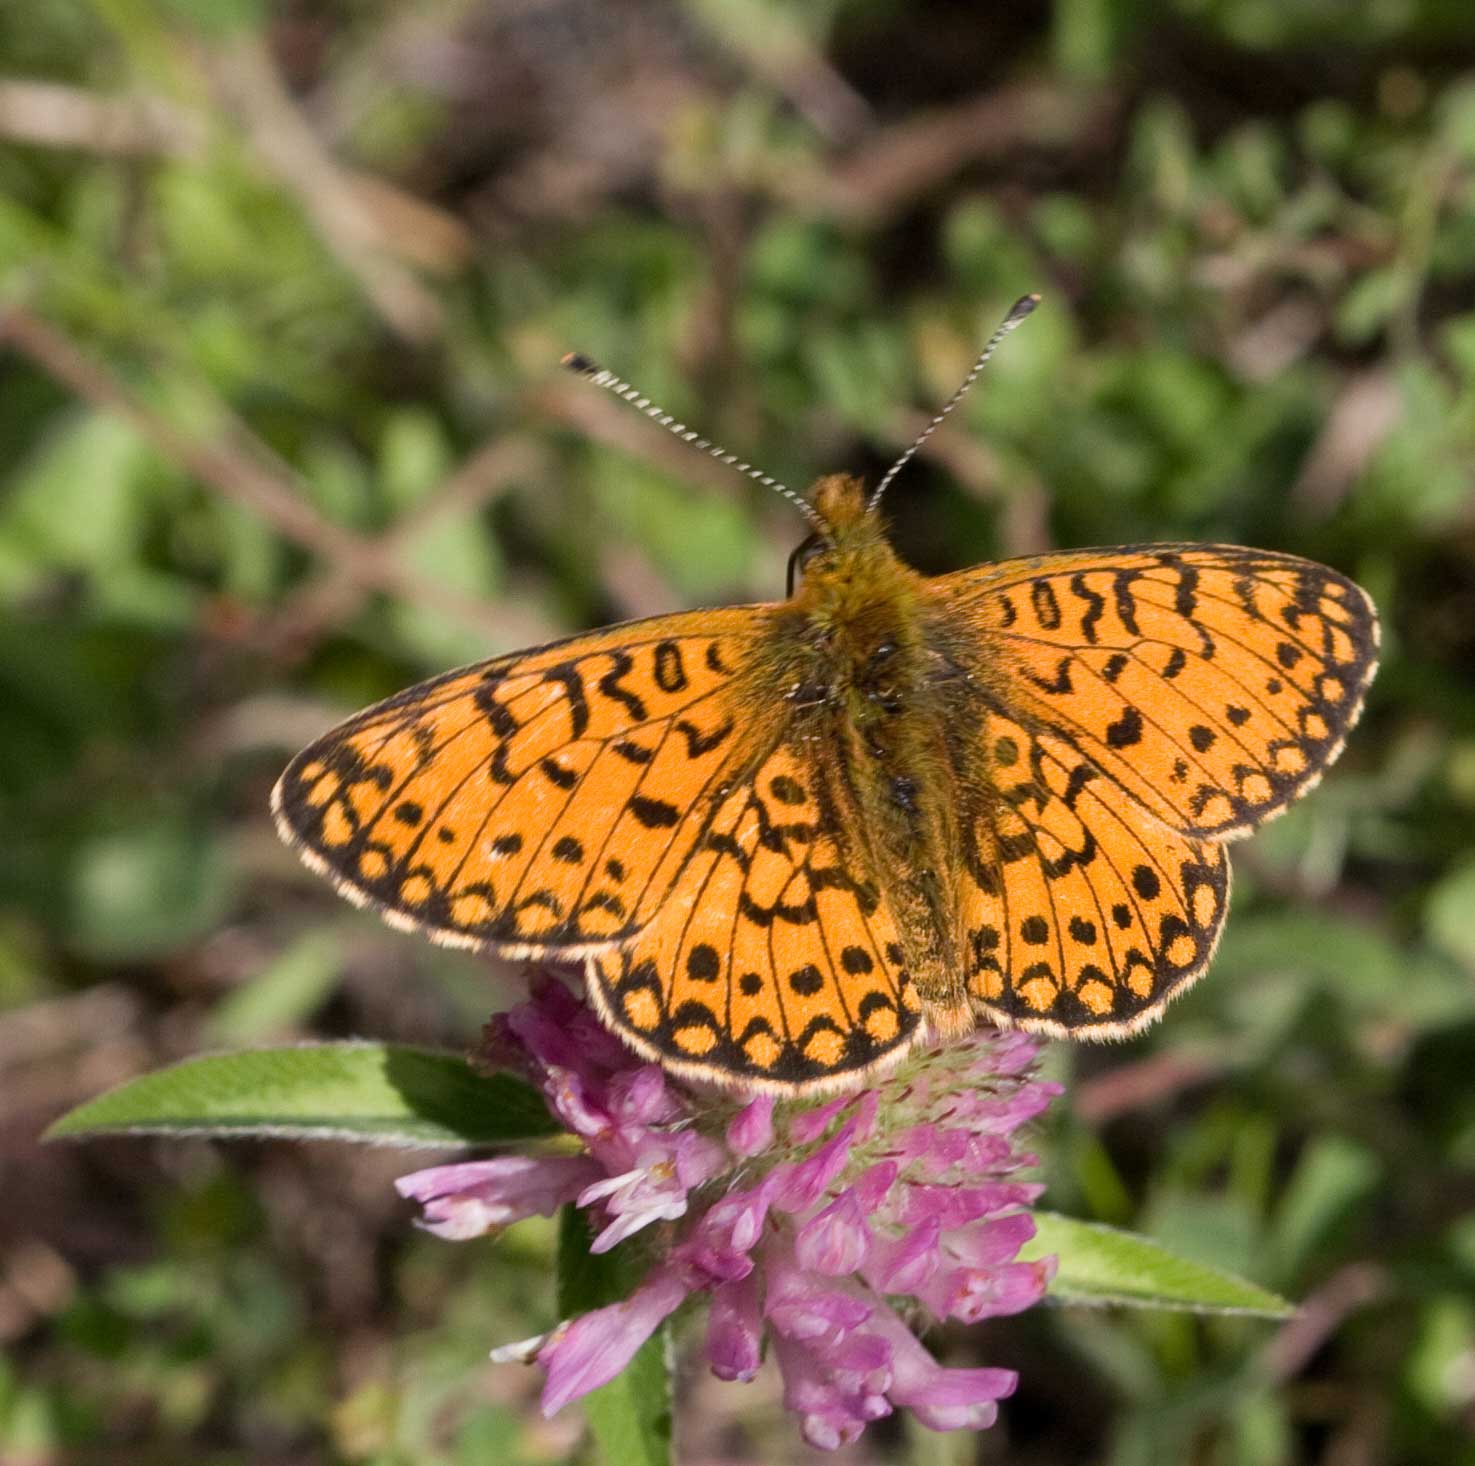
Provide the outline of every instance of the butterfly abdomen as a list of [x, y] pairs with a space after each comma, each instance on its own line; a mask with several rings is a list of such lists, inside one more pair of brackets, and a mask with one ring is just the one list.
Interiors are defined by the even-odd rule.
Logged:
[[948, 797], [948, 766], [937, 685], [940, 677], [957, 674], [930, 649], [924, 624], [925, 580], [903, 564], [887, 545], [874, 518], [847, 519], [852, 481], [842, 481], [827, 494], [838, 520], [835, 545], [813, 556], [798, 593], [780, 618], [778, 638], [790, 659], [782, 681], [792, 705], [791, 736], [796, 743], [834, 749], [839, 795], [855, 812], [850, 835], [856, 861], [882, 878], [905, 956], [905, 971], [935, 1029], [951, 1034], [971, 1025], [958, 940], [959, 924], [949, 852], [957, 847], [956, 817]]

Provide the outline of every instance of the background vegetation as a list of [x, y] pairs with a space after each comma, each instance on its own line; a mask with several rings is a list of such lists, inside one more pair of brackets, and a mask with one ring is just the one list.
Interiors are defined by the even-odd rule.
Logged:
[[[580, 1455], [579, 1412], [538, 1420], [531, 1373], [483, 1365], [485, 1349], [548, 1324], [550, 1227], [457, 1247], [415, 1235], [388, 1185], [404, 1159], [346, 1148], [130, 1142], [39, 1148], [47, 1121], [112, 1082], [205, 1048], [345, 1034], [461, 1044], [520, 988], [517, 971], [431, 950], [348, 909], [275, 842], [264, 804], [283, 759], [336, 716], [444, 666], [624, 615], [778, 593], [798, 519], [554, 365], [570, 347], [596, 355], [683, 417], [794, 484], [839, 467], [876, 473], [948, 392], [1011, 299], [1037, 288], [1047, 301], [891, 497], [897, 541], [932, 571], [1051, 545], [1214, 537], [1311, 554], [1360, 578], [1385, 612], [1387, 659], [1362, 728], [1318, 795], [1236, 853], [1237, 903], [1215, 972], [1152, 1033], [1125, 1046], [1051, 1054], [1071, 1093], [1044, 1141], [1053, 1206], [1145, 1230], [1307, 1301], [1290, 1325], [1055, 1310], [938, 1340], [951, 1359], [1015, 1363], [1024, 1379], [998, 1430], [975, 1441], [876, 1430], [853, 1461], [1370, 1466], [1475, 1462], [1475, 19], [1466, 0], [1015, 0], [684, 0], [297, 1], [29, 0], [0, 8], [0, 1449], [5, 1463], [541, 1463]], [[803, 1459], [770, 1378], [744, 1389], [683, 1372], [677, 1429], [686, 1461]]]

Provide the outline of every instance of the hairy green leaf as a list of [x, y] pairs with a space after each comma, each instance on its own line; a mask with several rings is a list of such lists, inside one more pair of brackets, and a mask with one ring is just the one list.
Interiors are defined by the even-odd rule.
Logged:
[[1048, 1212], [1036, 1212], [1037, 1235], [1020, 1253], [1025, 1260], [1056, 1254], [1060, 1263], [1049, 1294], [1063, 1303], [1096, 1305], [1123, 1305], [1197, 1313], [1244, 1314], [1278, 1319], [1290, 1316], [1295, 1308], [1283, 1298], [1245, 1279], [1173, 1253], [1141, 1235]]
[[235, 1135], [306, 1139], [326, 1138], [412, 1147], [510, 1143], [557, 1132], [537, 1092], [509, 1074], [480, 1075], [457, 1055], [403, 1045], [350, 1042], [251, 1050], [195, 1058], [137, 1078], [71, 1111], [50, 1127], [46, 1138], [76, 1138], [112, 1133]]

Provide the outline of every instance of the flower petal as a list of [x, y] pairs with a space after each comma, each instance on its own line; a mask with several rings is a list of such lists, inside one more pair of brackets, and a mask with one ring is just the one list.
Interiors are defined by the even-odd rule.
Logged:
[[829, 1186], [844, 1170], [849, 1159], [857, 1121], [852, 1117], [827, 1141], [802, 1162], [779, 1165], [771, 1174], [776, 1183], [774, 1205], [787, 1212], [802, 1212], [815, 1204]]
[[580, 1315], [555, 1329], [537, 1356], [547, 1375], [542, 1395], [542, 1409], [546, 1417], [616, 1377], [665, 1318], [676, 1309], [688, 1294], [688, 1283], [678, 1268], [657, 1268], [627, 1300]]
[[836, 1381], [820, 1353], [784, 1335], [777, 1336], [773, 1347], [784, 1381], [784, 1404], [801, 1417], [801, 1431], [808, 1444], [829, 1451], [854, 1442], [869, 1422], [891, 1413], [891, 1406], [884, 1393], [866, 1389], [844, 1388]]
[[1055, 1260], [1019, 1263], [1017, 1250], [1034, 1228], [1027, 1209], [1041, 1188], [1016, 1179], [1033, 1160], [1016, 1146], [1013, 1132], [1046, 1105], [1057, 1089], [1030, 1078], [1038, 1047], [1027, 1036], [978, 1035], [913, 1056], [899, 1072], [822, 1103], [777, 1102], [768, 1094], [736, 1106], [685, 1087], [657, 1066], [633, 1057], [562, 984], [541, 982], [528, 1003], [488, 1026], [490, 1056], [527, 1074], [586, 1153], [437, 1168], [403, 1179], [401, 1190], [424, 1204], [427, 1224], [449, 1235], [470, 1235], [502, 1220], [574, 1199], [598, 1218], [597, 1252], [659, 1222], [676, 1224], [647, 1244], [659, 1261], [631, 1298], [562, 1323], [548, 1336], [502, 1347], [496, 1359], [537, 1357], [547, 1371], [543, 1407], [549, 1413], [615, 1377], [681, 1300], [698, 1290], [711, 1293], [705, 1353], [715, 1374], [734, 1381], [754, 1378], [767, 1339], [784, 1379], [784, 1398], [811, 1445], [831, 1449], [856, 1439], [867, 1423], [907, 1405], [932, 1429], [984, 1428], [1016, 1381], [1011, 1370], [942, 1368], [886, 1299], [906, 1297], [938, 1318], [976, 1319], [1017, 1310], [1039, 1299]]
[[997, 1400], [1012, 1394], [1017, 1385], [1018, 1373], [1002, 1368], [949, 1369], [939, 1365], [890, 1308], [879, 1310], [869, 1325], [892, 1345], [892, 1380], [889, 1392], [892, 1403], [910, 1408], [921, 1423], [935, 1430], [986, 1429], [997, 1419]]
[[944, 1262], [940, 1249], [941, 1223], [934, 1215], [921, 1222], [898, 1238], [886, 1237], [876, 1241], [863, 1269], [866, 1280], [882, 1294], [919, 1294]]
[[775, 1095], [763, 1094], [752, 1101], [734, 1116], [726, 1130], [726, 1144], [735, 1155], [745, 1158], [757, 1155], [768, 1148], [773, 1138], [773, 1119]]
[[764, 1314], [779, 1333], [797, 1340], [827, 1339], [835, 1343], [867, 1320], [876, 1305], [855, 1290], [841, 1285], [832, 1285], [789, 1262], [767, 1258], [768, 1283], [764, 1307]]
[[400, 1195], [423, 1204], [424, 1212], [419, 1224], [426, 1230], [449, 1240], [464, 1240], [533, 1215], [552, 1216], [561, 1205], [571, 1201], [601, 1172], [597, 1163], [587, 1156], [505, 1156], [492, 1159], [430, 1168], [398, 1178], [394, 1184]]
[[795, 1246], [795, 1255], [800, 1265], [825, 1275], [838, 1276], [855, 1272], [865, 1260], [873, 1239], [855, 1190], [847, 1188], [837, 1199], [800, 1227]]
[[726, 1380], [750, 1381], [756, 1374], [761, 1361], [762, 1323], [756, 1277], [751, 1273], [743, 1278], [724, 1283], [714, 1289], [711, 1298], [706, 1344], [707, 1357], [714, 1375]]

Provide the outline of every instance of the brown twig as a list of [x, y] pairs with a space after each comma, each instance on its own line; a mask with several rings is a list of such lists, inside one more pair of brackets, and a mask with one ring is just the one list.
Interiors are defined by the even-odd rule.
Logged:
[[1355, 374], [1345, 382], [1291, 490], [1291, 500], [1301, 511], [1320, 521], [1331, 516], [1349, 493], [1358, 478], [1399, 421], [1403, 409], [1399, 392], [1391, 372], [1380, 367]]
[[1024, 148], [1073, 149], [1113, 137], [1117, 130], [1110, 125], [1120, 103], [1115, 94], [1041, 83], [1022, 83], [998, 88], [954, 106], [936, 109], [869, 135], [864, 146], [849, 159], [801, 176], [790, 172], [776, 181], [776, 187], [798, 208], [829, 210], [863, 222], [888, 218], [948, 180], [970, 162], [1005, 157]]
[[[543, 476], [544, 456], [532, 439], [521, 437], [490, 438], [421, 503], [409, 510], [374, 542], [379, 553], [391, 560], [401, 555], [436, 520], [446, 515], [472, 516], [520, 479], [535, 480]], [[256, 635], [277, 656], [294, 657], [304, 654], [326, 627], [342, 623], [354, 613], [370, 587], [344, 567], [332, 566], [294, 593]], [[498, 646], [533, 644], [551, 639], [557, 629], [537, 614], [504, 606], [498, 609]]]
[[104, 96], [83, 88], [59, 83], [24, 80], [0, 80], [0, 135], [9, 141], [112, 155], [195, 155], [202, 149], [207, 131], [204, 120], [195, 113], [157, 96]]
[[293, 103], [265, 47], [253, 37], [221, 49], [203, 51], [205, 69], [227, 107], [239, 118], [258, 157], [294, 194], [323, 239], [387, 323], [403, 338], [421, 344], [439, 332], [442, 316], [439, 301], [385, 248], [380, 228], [361, 195]]
[[380, 543], [337, 525], [314, 509], [291, 481], [265, 466], [275, 455], [242, 425], [232, 424], [230, 439], [207, 443], [180, 430], [121, 383], [105, 366], [88, 356], [57, 329], [21, 305], [0, 313], [0, 338], [31, 359], [84, 400], [123, 416], [164, 456], [229, 501], [262, 518], [287, 539], [312, 552], [362, 588], [387, 592], [430, 607], [499, 642], [505, 637], [505, 622], [480, 602], [461, 595], [407, 569]]
[[1387, 1296], [1391, 1288], [1391, 1278], [1385, 1267], [1369, 1262], [1360, 1262], [1346, 1266], [1335, 1273], [1302, 1304], [1296, 1315], [1283, 1326], [1262, 1350], [1257, 1361], [1258, 1372], [1272, 1383], [1282, 1384], [1298, 1375], [1316, 1353], [1352, 1313]]
[[1101, 1125], [1118, 1116], [1174, 1097], [1184, 1090], [1215, 1078], [1225, 1070], [1229, 1061], [1221, 1053], [1199, 1052], [1164, 1052], [1138, 1062], [1121, 1065], [1076, 1087], [1073, 1109], [1087, 1125]]
[[363, 546], [358, 537], [323, 518], [305, 500], [246, 456], [191, 438], [143, 402], [99, 362], [88, 356], [59, 330], [23, 306], [12, 306], [0, 316], [0, 338], [37, 363], [88, 403], [109, 409], [128, 420], [166, 457], [210, 485], [227, 498], [267, 520], [286, 537], [318, 553], [349, 561], [362, 559]]

